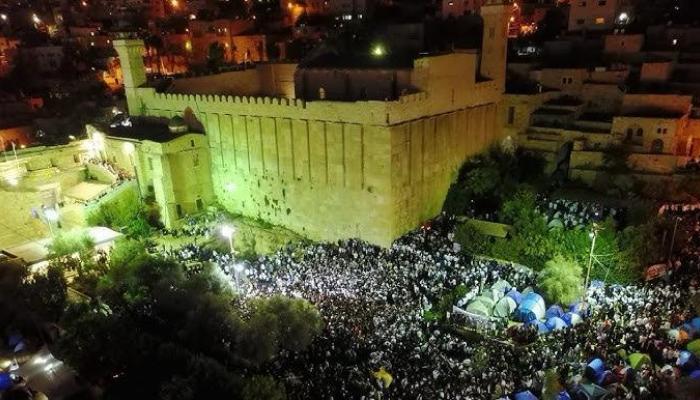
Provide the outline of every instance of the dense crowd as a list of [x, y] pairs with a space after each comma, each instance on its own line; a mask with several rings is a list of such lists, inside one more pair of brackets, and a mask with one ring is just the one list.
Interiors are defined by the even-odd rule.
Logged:
[[[444, 295], [459, 284], [465, 284], [472, 296], [501, 278], [520, 288], [534, 285], [534, 275], [511, 264], [469, 257], [461, 253], [452, 239], [452, 220], [442, 219], [430, 226], [408, 235], [386, 250], [357, 241], [291, 247], [251, 262], [234, 264], [232, 256], [192, 246], [181, 249], [175, 254], [184, 261], [206, 260], [218, 263], [225, 272], [235, 277], [240, 290], [250, 296], [278, 293], [305, 298], [317, 305], [325, 321], [323, 333], [306, 353], [284, 353], [269, 369], [286, 383], [290, 398], [357, 399], [393, 398], [402, 399], [489, 399], [526, 390], [539, 395], [544, 388], [546, 371], [556, 371], [563, 388], [571, 389], [586, 377], [586, 363], [598, 356], [614, 371], [626, 368], [626, 360], [619, 351], [649, 353], [657, 367], [644, 369], [607, 383], [615, 398], [665, 398], [672, 389], [678, 371], [674, 368], [680, 345], [665, 331], [689, 316], [688, 297], [699, 285], [690, 275], [678, 273], [672, 284], [661, 282], [650, 285], [598, 286], [589, 290], [589, 314], [581, 325], [540, 336], [523, 326], [468, 341], [451, 327], [424, 318], [424, 313], [434, 307]], [[394, 380], [378, 379], [373, 373], [385, 369]], [[501, 340], [508, 332], [518, 340]]]
[[570, 229], [575, 228], [584, 228], [591, 222], [604, 220], [609, 217], [618, 218], [622, 212], [618, 209], [605, 206], [596, 202], [584, 202], [565, 199], [550, 199], [542, 197], [538, 199], [538, 210], [545, 215], [547, 222], [551, 225], [555, 224], [559, 227]]

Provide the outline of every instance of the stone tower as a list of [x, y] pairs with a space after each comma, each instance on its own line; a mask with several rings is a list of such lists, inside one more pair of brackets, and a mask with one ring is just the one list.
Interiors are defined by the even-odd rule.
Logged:
[[505, 81], [508, 25], [511, 14], [511, 4], [503, 0], [486, 0], [485, 4], [481, 6], [480, 13], [483, 20], [483, 34], [481, 55], [479, 72], [481, 76], [492, 80], [496, 82], [501, 92], [505, 90]]
[[136, 93], [136, 89], [146, 83], [146, 77], [143, 56], [145, 49], [143, 41], [139, 39], [118, 39], [113, 42], [115, 50], [118, 54], [122, 70], [125, 93], [127, 101], [128, 109], [130, 115], [141, 115], [141, 101]]

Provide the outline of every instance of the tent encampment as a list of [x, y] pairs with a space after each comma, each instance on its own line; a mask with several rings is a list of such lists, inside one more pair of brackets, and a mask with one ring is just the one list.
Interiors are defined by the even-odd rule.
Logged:
[[511, 298], [506, 296], [500, 299], [496, 304], [493, 309], [493, 313], [492, 313], [494, 317], [503, 318], [509, 317], [517, 308], [516, 302]]
[[495, 300], [491, 297], [484, 295], [483, 291], [482, 294], [478, 296], [477, 296], [471, 301], [474, 302], [479, 302], [483, 304], [490, 310], [495, 306], [497, 300]]
[[517, 305], [521, 305], [520, 304], [522, 301], [523, 296], [517, 289], [513, 288], [506, 295], [506, 296], [511, 298], [515, 301]]
[[545, 318], [557, 317], [561, 317], [564, 315], [564, 311], [561, 306], [557, 305], [553, 305], [548, 308], [547, 309], [545, 313]]
[[548, 319], [547, 319], [545, 323], [547, 326], [551, 331], [563, 329], [567, 327], [569, 327], [568, 326], [564, 320], [558, 317], [552, 317]]
[[505, 295], [513, 286], [507, 281], [502, 279], [500, 279], [492, 285], [491, 288], [492, 291], [497, 291], [501, 293], [501, 296]]
[[491, 308], [479, 301], [475, 301], [470, 302], [465, 309], [466, 312], [477, 315], [485, 317], [489, 317], [491, 312]]
[[581, 316], [575, 313], [569, 312], [568, 312], [561, 316], [561, 317], [567, 324], [569, 326], [574, 326], [582, 322], [583, 322]]
[[538, 293], [530, 292], [524, 296], [522, 301], [517, 310], [517, 316], [520, 321], [525, 322], [542, 319], [545, 314], [545, 303], [543, 298]]

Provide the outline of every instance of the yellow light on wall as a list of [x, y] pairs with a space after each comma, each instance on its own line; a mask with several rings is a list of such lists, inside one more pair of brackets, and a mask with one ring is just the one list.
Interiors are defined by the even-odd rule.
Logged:
[[192, 50], [192, 45], [191, 40], [190, 42], [189, 40], [185, 42], [185, 49], [189, 52], [193, 51]]

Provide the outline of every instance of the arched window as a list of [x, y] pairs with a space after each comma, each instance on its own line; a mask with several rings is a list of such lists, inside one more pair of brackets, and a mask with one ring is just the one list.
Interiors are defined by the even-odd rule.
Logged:
[[324, 100], [326, 97], [325, 88], [321, 87], [319, 89], [319, 99]]
[[644, 132], [643, 128], [639, 127], [640, 128], [637, 128], [636, 132], [636, 136], [638, 137], [642, 137], [644, 133]]
[[658, 154], [663, 153], [664, 142], [660, 139], [656, 139], [652, 142], [651, 147], [651, 153]]
[[628, 128], [626, 131], [626, 140], [628, 140], [628, 141], [633, 139], [634, 131], [632, 128]]

